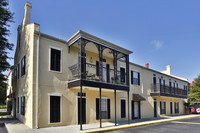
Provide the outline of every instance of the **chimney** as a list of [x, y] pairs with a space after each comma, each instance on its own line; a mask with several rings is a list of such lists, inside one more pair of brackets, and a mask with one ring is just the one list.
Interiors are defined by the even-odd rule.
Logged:
[[193, 88], [194, 84], [194, 82], [193, 80], [191, 84], [190, 82], [190, 86], [192, 86]]
[[32, 6], [31, 3], [27, 2], [26, 3], [26, 4], [24, 8], [25, 12], [23, 21], [22, 26], [24, 27], [28, 24], [30, 24], [30, 20], [31, 10]]
[[145, 66], [147, 68], [149, 68], [149, 63], [146, 63]]
[[167, 65], [169, 66], [166, 66], [166, 71], [170, 76], [171, 74], [171, 65]]

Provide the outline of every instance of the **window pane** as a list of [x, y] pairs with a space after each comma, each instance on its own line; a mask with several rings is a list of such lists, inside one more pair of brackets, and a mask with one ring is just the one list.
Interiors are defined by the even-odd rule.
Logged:
[[51, 59], [50, 64], [51, 62], [50, 66], [51, 64], [50, 69], [56, 71], [60, 71], [60, 65], [61, 61], [60, 63], [61, 59], [61, 52], [62, 51], [58, 50], [51, 48]]

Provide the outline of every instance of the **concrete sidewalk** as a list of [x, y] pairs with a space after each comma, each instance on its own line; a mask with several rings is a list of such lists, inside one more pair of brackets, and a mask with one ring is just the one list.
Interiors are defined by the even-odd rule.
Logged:
[[107, 131], [118, 130], [122, 129], [135, 127], [149, 125], [154, 124], [167, 122], [185, 119], [195, 118], [200, 117], [200, 115], [196, 114], [190, 114], [192, 115], [173, 116], [167, 116], [158, 118], [144, 119], [137, 120], [133, 121], [131, 121], [131, 124], [127, 124], [127, 121], [121, 121], [120, 123], [119, 121], [117, 126], [114, 126], [114, 122], [106, 122], [102, 123], [103, 128], [99, 128], [99, 123], [89, 124], [85, 124], [83, 125], [83, 129], [84, 130], [80, 131], [80, 126], [78, 125], [62, 126], [56, 127], [52, 127], [36, 129], [32, 129], [28, 127], [19, 121], [15, 119], [9, 119], [1, 120], [0, 118], [0, 123], [5, 123], [8, 133], [56, 133], [54, 132], [61, 133], [71, 133], [88, 132], [103, 132]]

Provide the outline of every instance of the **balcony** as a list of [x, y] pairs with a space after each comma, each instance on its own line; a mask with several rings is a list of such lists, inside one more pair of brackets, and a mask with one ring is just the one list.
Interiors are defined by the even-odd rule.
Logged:
[[[111, 86], [118, 88], [122, 87], [123, 88], [126, 90], [127, 87], [129, 87], [126, 82], [126, 72], [122, 72], [118, 70], [117, 71], [117, 75], [115, 78], [114, 73], [114, 69], [109, 69], [105, 67], [102, 68], [102, 80], [100, 79], [99, 72], [99, 66], [94, 65], [96, 64], [86, 63], [86, 70], [85, 72], [81, 72], [81, 74], [79, 74], [80, 72], [78, 68], [78, 63], [69, 67], [69, 69], [71, 72], [71, 74], [69, 78], [69, 82], [72, 82], [82, 80], [85, 82], [97, 84], [104, 84], [108, 87], [110, 86], [112, 88]], [[104, 85], [101, 85], [99, 86], [103, 88]]]
[[183, 98], [187, 98], [187, 90], [179, 89], [181, 88], [176, 88], [164, 85], [156, 84], [152, 84], [151, 87], [151, 91], [150, 95], [153, 96], [165, 96], [170, 97]]

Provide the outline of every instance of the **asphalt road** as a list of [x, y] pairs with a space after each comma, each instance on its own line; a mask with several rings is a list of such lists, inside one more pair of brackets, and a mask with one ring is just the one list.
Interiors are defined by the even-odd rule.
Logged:
[[108, 133], [200, 133], [200, 118], [195, 118], [193, 119], [189, 119], [176, 121], [165, 123], [158, 124], [146, 126], [131, 128], [120, 130], [118, 130], [110, 132]]
[[0, 123], [0, 133], [7, 133], [7, 130], [4, 123]]

